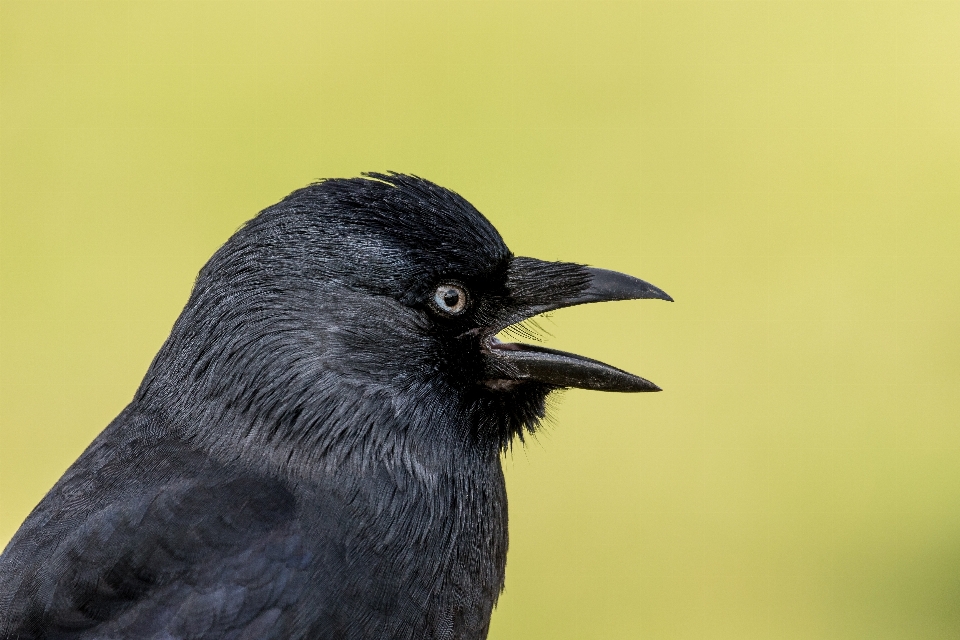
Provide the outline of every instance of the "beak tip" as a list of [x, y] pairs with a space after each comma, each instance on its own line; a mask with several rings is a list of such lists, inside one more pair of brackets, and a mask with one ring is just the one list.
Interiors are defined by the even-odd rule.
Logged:
[[666, 292], [658, 287], [648, 284], [649, 289], [648, 288], [649, 296], [647, 297], [663, 300], [669, 302], [674, 302], [674, 298]]
[[659, 392], [663, 390], [663, 389], [654, 383], [647, 380], [643, 380], [643, 385], [639, 388], [634, 389], [635, 391], [644, 392]]
[[567, 304], [579, 304], [585, 302], [597, 302], [619, 300], [648, 299], [659, 299], [671, 302], [675, 301], [672, 297], [660, 288], [648, 282], [623, 273], [592, 267], [583, 267], [590, 277], [590, 285], [581, 297], [572, 300]]

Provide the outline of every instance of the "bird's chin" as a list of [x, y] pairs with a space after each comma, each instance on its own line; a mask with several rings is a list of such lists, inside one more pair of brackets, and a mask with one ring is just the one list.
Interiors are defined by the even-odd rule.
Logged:
[[602, 391], [627, 392], [648, 392], [661, 390], [657, 385], [643, 378], [599, 361], [566, 352], [520, 343], [505, 343], [491, 335], [484, 340], [482, 350], [485, 363], [485, 374], [484, 385], [494, 391], [509, 392], [530, 383], [534, 383], [556, 388], [566, 388], [570, 387]]

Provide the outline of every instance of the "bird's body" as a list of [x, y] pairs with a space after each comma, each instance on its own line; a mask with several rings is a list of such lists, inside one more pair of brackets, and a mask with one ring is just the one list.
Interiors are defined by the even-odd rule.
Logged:
[[[491, 609], [502, 584], [506, 553], [505, 491], [498, 463], [479, 463], [461, 474], [450, 460], [381, 460], [370, 463], [362, 476], [344, 477], [335, 465], [319, 467], [305, 477], [288, 476], [200, 452], [195, 447], [160, 436], [155, 417], [125, 412], [65, 475], [16, 536], [0, 580], [0, 594], [21, 594], [12, 602], [1, 602], [7, 618], [21, 621], [13, 637], [140, 638], [475, 638], [484, 637]], [[369, 417], [380, 420], [382, 412], [374, 408]]]
[[25, 521], [0, 558], [0, 638], [211, 638], [484, 639], [493, 607], [503, 586], [507, 546], [507, 502], [499, 455], [513, 438], [537, 427], [548, 392], [567, 385], [614, 390], [647, 390], [642, 379], [570, 354], [498, 342], [492, 333], [543, 309], [604, 299], [666, 297], [659, 291], [565, 263], [546, 263], [513, 257], [491, 225], [462, 198], [416, 177], [377, 175], [375, 179], [327, 180], [297, 192], [247, 223], [203, 268], [189, 302], [129, 406], [95, 440]]

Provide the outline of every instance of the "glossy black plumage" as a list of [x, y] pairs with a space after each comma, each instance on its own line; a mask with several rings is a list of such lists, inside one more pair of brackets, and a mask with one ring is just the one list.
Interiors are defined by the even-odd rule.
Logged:
[[[129, 406], [95, 440], [25, 521], [0, 558], [0, 638], [483, 638], [503, 583], [507, 544], [507, 505], [499, 454], [516, 437], [537, 427], [549, 392], [564, 385], [630, 391], [657, 389], [651, 382], [571, 354], [539, 355], [534, 373], [525, 370], [531, 348], [496, 342], [493, 333], [542, 309], [602, 300], [668, 296], [648, 283], [609, 277], [574, 264], [514, 258], [494, 228], [462, 197], [414, 176], [372, 174], [366, 178], [324, 181], [295, 192], [245, 225], [202, 268], [189, 301]], [[449, 282], [470, 300], [463, 315], [447, 315], [431, 301], [438, 285]]]

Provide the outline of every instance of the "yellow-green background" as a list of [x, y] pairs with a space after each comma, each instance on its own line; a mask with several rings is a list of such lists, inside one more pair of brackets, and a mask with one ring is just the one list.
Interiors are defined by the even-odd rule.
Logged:
[[639, 396], [569, 391], [555, 410], [550, 430], [506, 459], [511, 505], [511, 542], [506, 591], [494, 616], [491, 638], [704, 638], [708, 639], [953, 638], [960, 636], [960, 2], [890, 2], [14, 2], [3, 0], [0, 9], [0, 538], [3, 542], [86, 444], [127, 402], [178, 313], [203, 262], [244, 220], [312, 179], [386, 169], [417, 173], [463, 193], [493, 221], [517, 254], [579, 261], [634, 273], [668, 290], [678, 302], [622, 303], [565, 310], [542, 324], [555, 335], [546, 343], [597, 357], [652, 378], [665, 393]]

